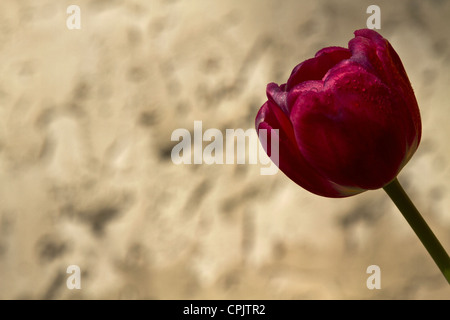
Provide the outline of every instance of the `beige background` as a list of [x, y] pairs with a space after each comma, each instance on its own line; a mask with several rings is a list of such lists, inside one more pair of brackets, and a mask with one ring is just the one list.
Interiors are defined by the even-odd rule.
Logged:
[[[293, 67], [327, 45], [347, 46], [353, 31], [366, 26], [368, 1], [221, 0], [79, 1], [25, 1], [3, 0], [0, 4], [0, 299], [10, 299], [348, 299], [450, 299], [449, 286], [409, 226], [381, 189], [350, 198], [337, 200], [318, 197], [303, 190], [280, 173], [274, 176], [260, 176], [260, 165], [173, 165], [170, 159], [172, 130], [182, 127], [192, 131], [194, 120], [202, 120], [204, 128], [252, 128], [255, 114], [264, 101], [267, 82], [285, 82]], [[423, 117], [423, 140], [418, 152], [398, 177], [444, 246], [450, 251], [450, 149], [448, 143], [450, 131], [450, 44], [449, 33], [450, 1], [378, 1], [383, 19], [380, 32], [392, 43], [402, 59], [416, 93]], [[82, 289], [70, 291], [66, 286], [66, 266], [77, 264], [82, 270]], [[81, 30], [66, 29], [66, 8], [73, 3], [81, 7]], [[380, 265], [382, 290], [368, 290], [366, 268], [373, 264]]]

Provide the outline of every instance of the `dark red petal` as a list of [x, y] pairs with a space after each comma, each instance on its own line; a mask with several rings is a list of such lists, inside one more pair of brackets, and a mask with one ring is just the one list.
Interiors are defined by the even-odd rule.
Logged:
[[[255, 123], [257, 131], [260, 129], [266, 129], [268, 134], [269, 141], [274, 138], [279, 140], [279, 167], [289, 178], [302, 187], [307, 190], [318, 195], [336, 198], [350, 196], [364, 191], [365, 190], [346, 188], [338, 185], [323, 178], [313, 167], [309, 165], [299, 151], [294, 136], [293, 128], [284, 112], [276, 105], [268, 100], [261, 108], [258, 113]], [[279, 129], [279, 136], [272, 136], [276, 133], [270, 129]], [[268, 149], [270, 142], [266, 146], [266, 152], [270, 153]]]
[[305, 81], [310, 80], [321, 80], [328, 71], [330, 69], [338, 63], [343, 60], [350, 58], [351, 54], [349, 49], [340, 47], [328, 47], [323, 49], [316, 53], [315, 57], [307, 60], [298, 65], [294, 68], [288, 81], [286, 88], [288, 92], [295, 86]]
[[417, 148], [421, 138], [421, 124], [420, 113], [416, 99], [408, 77], [401, 61], [398, 55], [387, 40], [373, 30], [365, 29], [355, 31], [355, 38], [349, 42], [349, 48], [352, 53], [350, 60], [355, 61], [363, 66], [369, 71], [375, 74], [391, 89], [392, 95], [397, 97], [406, 108], [403, 116], [409, 119], [411, 124], [407, 129], [407, 137], [408, 145], [413, 149]]
[[287, 96], [287, 107], [289, 112], [288, 115], [289, 117], [291, 110], [292, 106], [294, 105], [297, 98], [302, 93], [311, 91], [312, 92], [317, 92], [322, 91], [323, 87], [323, 81], [319, 80], [311, 80], [300, 83], [296, 86], [290, 90]]
[[399, 57], [395, 50], [392, 47], [389, 42], [387, 42], [389, 55], [393, 62], [396, 66], [401, 78], [404, 79], [403, 85], [399, 88], [400, 94], [405, 101], [408, 108], [408, 114], [413, 124], [414, 128], [409, 132], [408, 137], [408, 143], [411, 147], [415, 151], [420, 143], [422, 130], [420, 111], [418, 105], [414, 92], [408, 77]]
[[289, 112], [287, 105], [287, 94], [289, 94], [276, 84], [274, 83], [270, 83], [267, 85], [266, 92], [267, 96], [270, 101], [280, 107], [287, 116]]
[[374, 51], [378, 57], [385, 68], [395, 72], [401, 77], [409, 81], [406, 72], [402, 63], [398, 55], [392, 47], [389, 42], [374, 30], [366, 29], [362, 29], [360, 30], [356, 30], [355, 33], [356, 38], [355, 39], [359, 38], [359, 39], [363, 38], [370, 41]]
[[404, 119], [404, 105], [398, 105], [388, 87], [372, 74], [365, 71], [363, 67], [353, 62], [344, 61], [329, 73], [325, 82], [323, 92], [305, 92], [299, 95], [291, 111], [291, 118], [299, 148], [305, 159], [317, 169], [326, 178], [340, 185], [368, 189], [377, 189], [389, 182], [398, 174], [405, 157], [405, 152], [408, 148], [405, 136], [405, 130], [410, 123]]
[[351, 60], [357, 62], [367, 70], [367, 71], [372, 73], [383, 81], [383, 82], [388, 83], [387, 76], [384, 67], [377, 54], [377, 50], [372, 41], [366, 38], [362, 37], [356, 37], [349, 41], [349, 47], [352, 53]]

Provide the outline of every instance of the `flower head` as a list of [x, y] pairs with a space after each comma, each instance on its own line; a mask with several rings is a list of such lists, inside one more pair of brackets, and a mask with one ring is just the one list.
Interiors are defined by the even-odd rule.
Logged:
[[310, 192], [327, 197], [346, 197], [371, 189], [382, 188], [395, 178], [417, 149], [421, 136], [421, 124], [419, 108], [407, 75], [399, 57], [387, 40], [373, 30], [364, 29], [355, 31], [355, 37], [349, 43], [348, 48], [330, 47], [319, 50], [314, 58], [304, 61], [295, 67], [286, 83], [281, 85], [270, 83], [267, 87], [267, 101], [258, 112], [255, 123], [257, 129], [279, 129], [279, 167], [289, 178]]

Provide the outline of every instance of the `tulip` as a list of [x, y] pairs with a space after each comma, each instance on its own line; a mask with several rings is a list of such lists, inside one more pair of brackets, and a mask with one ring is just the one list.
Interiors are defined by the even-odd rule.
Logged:
[[[279, 158], [276, 164], [288, 177], [304, 189], [321, 196], [336, 198], [352, 196], [365, 191], [383, 188], [402, 212], [429, 252], [439, 248], [432, 256], [450, 283], [450, 259], [398, 182], [397, 177], [402, 168], [406, 165], [418, 148], [421, 138], [421, 121], [419, 108], [411, 85], [400, 58], [388, 41], [373, 30], [363, 29], [355, 31], [355, 37], [349, 41], [348, 48], [328, 47], [317, 52], [314, 58], [306, 60], [295, 67], [286, 83], [281, 85], [270, 83], [267, 87], [267, 100], [260, 109], [255, 120], [256, 130], [265, 129], [276, 138], [279, 143]], [[267, 154], [271, 154], [270, 147], [264, 144]]]
[[280, 129], [279, 168], [290, 178], [305, 189], [322, 196], [331, 197], [346, 197], [371, 189], [377, 189], [385, 186], [395, 178], [417, 149], [421, 136], [421, 125], [419, 108], [407, 75], [398, 56], [389, 43], [374, 30], [356, 30], [355, 37], [349, 43], [349, 48], [331, 47], [322, 49], [311, 59], [305, 61], [295, 67], [286, 84], [279, 86], [271, 82], [267, 87], [268, 100], [261, 108], [256, 118], [256, 129]]

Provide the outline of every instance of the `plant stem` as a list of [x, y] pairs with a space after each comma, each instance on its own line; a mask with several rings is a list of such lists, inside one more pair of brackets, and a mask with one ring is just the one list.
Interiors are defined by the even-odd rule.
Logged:
[[396, 177], [394, 180], [383, 188], [398, 208], [414, 231], [433, 259], [443, 274], [449, 284], [450, 284], [450, 260], [449, 256], [441, 244], [427, 224], [406, 193]]

